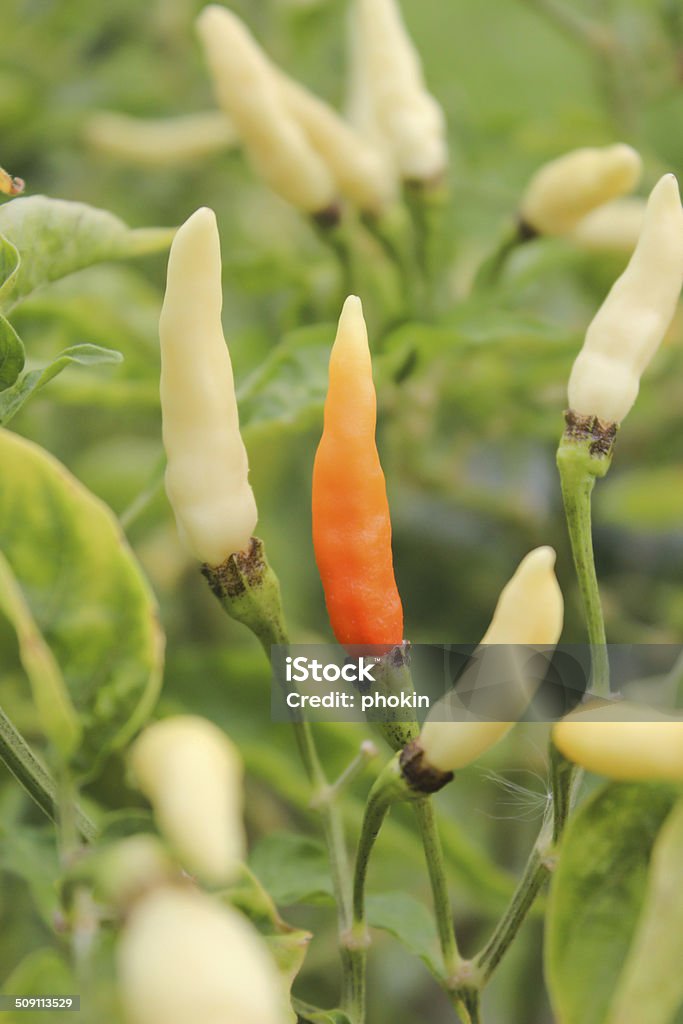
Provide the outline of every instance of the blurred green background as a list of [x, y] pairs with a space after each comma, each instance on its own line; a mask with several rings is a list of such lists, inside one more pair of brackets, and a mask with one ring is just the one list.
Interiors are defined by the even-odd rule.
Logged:
[[[530, 547], [547, 542], [558, 549], [558, 573], [567, 601], [566, 641], [583, 639], [554, 463], [569, 369], [588, 322], [626, 257], [581, 253], [564, 240], [534, 242], [514, 258], [498, 288], [474, 299], [467, 294], [477, 263], [494, 247], [532, 171], [572, 147], [627, 141], [643, 154], [643, 196], [663, 171], [683, 172], [683, 13], [675, 0], [599, 0], [565, 5], [521, 0], [403, 0], [404, 17], [422, 54], [428, 83], [448, 114], [452, 159], [448, 200], [438, 217], [439, 292], [436, 318], [400, 324], [395, 281], [377, 249], [358, 234], [355, 285], [366, 306], [380, 405], [379, 442], [392, 509], [396, 569], [410, 640], [475, 642], [484, 631], [501, 587]], [[281, 581], [294, 640], [330, 638], [310, 537], [310, 475], [321, 422], [327, 359], [339, 306], [338, 267], [308, 223], [256, 182], [237, 149], [173, 167], [149, 168], [102, 153], [86, 141], [88, 118], [102, 108], [155, 118], [214, 108], [211, 88], [193, 31], [196, 0], [115, 0], [105, 5], [76, 0], [4, 0], [0, 14], [0, 164], [27, 180], [27, 192], [83, 201], [112, 211], [134, 226], [179, 224], [200, 204], [217, 210], [224, 257], [224, 324], [240, 389], [243, 422], [263, 537]], [[292, 898], [277, 867], [285, 833], [317, 834], [304, 779], [284, 727], [269, 723], [268, 670], [252, 637], [224, 617], [178, 542], [163, 490], [156, 327], [163, 287], [165, 259], [90, 268], [29, 298], [13, 317], [32, 363], [40, 364], [68, 345], [92, 341], [124, 352], [120, 367], [72, 368], [26, 406], [11, 428], [45, 446], [118, 513], [157, 594], [169, 643], [161, 711], [186, 709], [212, 717], [241, 745], [248, 766], [248, 819], [258, 867], [285, 903]], [[644, 384], [640, 398], [619, 438], [613, 470], [596, 497], [596, 553], [610, 641], [680, 643], [683, 627], [683, 330], [678, 320]], [[544, 733], [530, 726], [517, 731], [439, 797], [459, 934], [466, 953], [478, 947], [501, 908], [535, 834], [546, 798]], [[0, 773], [0, 979], [50, 936], [52, 856], [38, 820], [3, 769]], [[233, 4], [277, 62], [339, 107], [344, 101], [346, 4], [340, 0], [260, 0]], [[377, 932], [370, 968], [370, 1021], [450, 1021], [452, 1013], [420, 963], [392, 939]], [[488, 1024], [545, 1024], [551, 1019], [542, 979], [540, 914], [530, 920], [483, 1001]], [[322, 872], [316, 906], [292, 906], [286, 916], [317, 933], [295, 991], [324, 1006], [337, 998], [333, 921]], [[372, 891], [404, 889], [428, 901], [425, 873], [409, 814], [400, 811], [381, 837], [370, 880]], [[37, 727], [9, 629], [0, 623], [3, 703], [37, 743]], [[343, 768], [366, 733], [355, 725], [320, 728], [323, 753], [331, 770]], [[119, 764], [111, 764], [90, 795], [112, 808], [127, 804]], [[345, 804], [352, 831], [358, 824], [370, 769]], [[583, 17], [603, 27], [609, 45], [591, 49], [582, 34]], [[19, 820], [36, 824], [31, 843], [14, 827]], [[320, 865], [318, 847], [308, 846], [313, 875]], [[490, 770], [521, 788], [514, 794]]]

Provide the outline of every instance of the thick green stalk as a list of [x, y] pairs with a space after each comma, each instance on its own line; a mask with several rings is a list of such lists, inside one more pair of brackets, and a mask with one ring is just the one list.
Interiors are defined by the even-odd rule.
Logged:
[[350, 937], [350, 945], [357, 954], [359, 981], [357, 992], [361, 1000], [356, 1008], [357, 1014], [353, 1020], [363, 1022], [365, 1018], [364, 1000], [367, 951], [369, 940], [365, 907], [365, 891], [370, 858], [375, 842], [393, 801], [411, 798], [410, 790], [401, 773], [398, 754], [385, 766], [372, 787], [365, 808], [357, 850], [354, 870], [352, 907], [353, 921]]
[[485, 947], [474, 959], [474, 977], [479, 988], [483, 988], [488, 981], [516, 936], [540, 890], [553, 869], [555, 852], [565, 827], [580, 778], [574, 767], [552, 746], [550, 754], [551, 773], [552, 811], [547, 815], [517, 887], [507, 907]]
[[[430, 796], [426, 796], [415, 803], [415, 811], [427, 864], [445, 972], [447, 977], [457, 971], [461, 963], [461, 957], [457, 946], [444, 860], [435, 814]], [[384, 658], [377, 674], [378, 689], [389, 694], [414, 693], [414, 686], [409, 666], [409, 650], [407, 646], [396, 648]], [[402, 750], [419, 736], [419, 726], [416, 720], [406, 721], [387, 721], [377, 724], [394, 750]]]
[[433, 804], [430, 797], [415, 801], [414, 808], [420, 831], [429, 873], [436, 919], [445, 972], [448, 978], [456, 974], [462, 964], [462, 958], [458, 948], [446, 875], [445, 864]]
[[591, 650], [592, 666], [592, 691], [606, 698], [609, 694], [609, 665], [605, 629], [594, 558], [591, 523], [591, 496], [596, 477], [603, 477], [609, 468], [616, 429], [615, 424], [606, 424], [595, 417], [580, 416], [569, 410], [566, 414], [567, 427], [558, 448], [557, 460], [567, 524], [575, 568], [578, 580]]
[[[342, 1006], [350, 1015], [355, 1024], [363, 1024], [363, 1017], [358, 1015], [364, 1005], [364, 979], [363, 954], [349, 938], [352, 928], [351, 891], [351, 874], [342, 818], [335, 800], [336, 793], [326, 777], [309, 723], [301, 715], [291, 722], [299, 754], [313, 791], [311, 804], [320, 814], [329, 859], [336, 905], [342, 965]], [[270, 661], [272, 645], [289, 646], [289, 641], [282, 606], [279, 582], [267, 560], [262, 542], [253, 537], [249, 550], [229, 557], [223, 565], [216, 567], [203, 566], [202, 571], [226, 613], [249, 627], [262, 644], [266, 656]]]
[[[0, 707], [0, 759], [47, 817], [54, 822], [58, 822], [59, 812], [58, 788], [55, 781], [47, 770], [37, 758], [28, 744]], [[72, 809], [75, 826], [82, 838], [89, 842], [96, 838], [98, 831], [97, 826], [77, 804]]]
[[407, 792], [407, 788], [402, 779], [398, 761], [398, 757], [394, 757], [385, 767], [373, 784], [366, 803], [356, 855], [353, 885], [353, 930], [357, 937], [362, 937], [366, 931], [365, 904], [365, 889], [370, 857], [377, 837], [387, 814], [393, 802]]

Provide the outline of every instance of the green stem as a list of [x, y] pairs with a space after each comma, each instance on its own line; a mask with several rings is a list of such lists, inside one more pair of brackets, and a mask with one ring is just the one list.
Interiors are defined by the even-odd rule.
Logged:
[[540, 847], [542, 842], [548, 839], [547, 833], [542, 833], [528, 860], [518, 886], [508, 907], [499, 922], [490, 940], [476, 959], [481, 985], [486, 984], [516, 935], [544, 882], [548, 873]]
[[591, 20], [575, 9], [557, 0], [526, 0], [527, 4], [545, 16], [557, 26], [567, 37], [580, 44], [586, 46], [589, 50], [603, 54], [606, 48], [611, 44], [612, 38], [607, 29]]
[[[456, 973], [462, 962], [456, 939], [442, 847], [432, 801], [429, 796], [415, 801], [415, 813], [420, 833], [429, 875], [445, 974], [448, 977]], [[414, 693], [414, 686], [409, 665], [409, 649], [398, 646], [382, 660], [377, 677], [377, 689], [389, 694]], [[385, 738], [395, 750], [399, 751], [419, 735], [419, 725], [415, 719], [408, 721], [384, 721], [381, 726]]]
[[574, 564], [580, 589], [588, 635], [591, 646], [592, 670], [592, 691], [601, 696], [607, 696], [609, 692], [609, 666], [606, 647], [606, 634], [594, 559], [591, 525], [591, 495], [595, 480], [591, 475], [580, 478], [561, 472], [562, 493]]
[[627, 130], [633, 125], [635, 92], [633, 85], [635, 69], [628, 50], [622, 45], [618, 36], [611, 27], [587, 17], [569, 5], [558, 0], [526, 0], [527, 4], [546, 17], [571, 41], [586, 49], [593, 63], [597, 83], [603, 94], [607, 106], [622, 131]]
[[363, 213], [361, 217], [361, 224], [378, 244], [396, 271], [406, 317], [414, 318], [417, 307], [416, 284], [416, 265], [411, 255], [407, 252], [404, 239], [400, 237], [406, 225], [394, 224], [395, 216], [386, 215], [379, 217]]
[[313, 218], [313, 224], [319, 239], [332, 253], [339, 269], [341, 294], [343, 299], [355, 292], [354, 281], [354, 272], [352, 251], [347, 224], [341, 220], [329, 220]]
[[432, 801], [428, 797], [415, 802], [414, 809], [420, 831], [429, 873], [436, 919], [445, 972], [448, 977], [454, 975], [462, 965], [462, 958], [458, 948], [446, 875], [444, 858]]
[[481, 1024], [480, 1007], [480, 991], [476, 988], [471, 988], [458, 993], [448, 992], [450, 1000], [454, 1008], [464, 1022], [464, 1024]]
[[477, 294], [491, 290], [497, 286], [510, 257], [521, 245], [535, 237], [530, 228], [523, 226], [520, 221], [516, 221], [505, 230], [498, 244], [491, 254], [484, 259], [477, 270], [471, 288], [472, 294]]
[[146, 510], [159, 493], [163, 485], [164, 474], [166, 463], [165, 456], [156, 462], [150, 482], [140, 491], [119, 516], [120, 525], [124, 531], [128, 530]]
[[439, 183], [406, 182], [403, 194], [413, 227], [415, 263], [421, 282], [421, 296], [422, 312], [425, 319], [432, 319], [435, 312], [437, 276], [440, 262], [436, 250], [440, 247], [438, 243], [441, 234], [440, 227], [443, 222], [444, 202], [446, 191], [445, 186]]
[[547, 816], [512, 898], [487, 944], [474, 960], [475, 971], [478, 987], [482, 988], [489, 980], [525, 920], [536, 897], [553, 868], [555, 851], [564, 830], [576, 791], [579, 777], [574, 767], [553, 747], [550, 754], [551, 764], [552, 813]]
[[[56, 824], [59, 818], [59, 803], [56, 783], [48, 771], [37, 758], [28, 744], [4, 712], [0, 707], [0, 759], [47, 817]], [[75, 828], [86, 841], [91, 842], [97, 837], [98, 831], [97, 826], [78, 805], [74, 803], [73, 810]]]
[[[352, 922], [351, 895], [351, 873], [342, 817], [335, 801], [335, 788], [330, 785], [319, 757], [315, 740], [309, 723], [300, 715], [291, 722], [298, 751], [313, 792], [312, 804], [320, 815], [329, 860], [337, 912], [338, 928], [342, 965], [342, 1006], [356, 1024], [363, 1024], [364, 982], [363, 954], [349, 942]], [[203, 566], [202, 571], [224, 610], [251, 630], [260, 642], [270, 662], [272, 646], [290, 647], [281, 599], [279, 581], [268, 563], [262, 542], [253, 537], [249, 550], [229, 557], [220, 567]], [[277, 664], [285, 664], [282, 657]]]
[[395, 796], [392, 783], [397, 777], [397, 762], [394, 758], [380, 774], [371, 788], [365, 808], [357, 850], [355, 863], [353, 885], [353, 930], [357, 938], [361, 939], [367, 932], [365, 909], [365, 890], [370, 857], [377, 837]]
[[392, 800], [385, 787], [378, 786], [381, 774], [372, 789], [365, 807], [363, 820], [357, 850], [353, 881], [353, 924], [348, 938], [349, 956], [353, 951], [356, 970], [355, 1002], [348, 1007], [355, 1022], [363, 1022], [365, 1018], [365, 1001], [367, 950], [370, 941], [365, 912], [365, 889], [370, 856], [377, 837], [391, 805]]
[[591, 522], [591, 497], [596, 477], [604, 476], [609, 467], [616, 428], [613, 424], [605, 424], [593, 417], [578, 416], [570, 410], [567, 414], [567, 429], [561, 440], [557, 455], [563, 500], [574, 564], [578, 580], [591, 650], [593, 692], [602, 697], [609, 697], [609, 663], [603, 614], [595, 566]]
[[370, 760], [378, 756], [378, 749], [372, 741], [366, 740], [361, 745], [359, 752], [336, 779], [321, 793], [315, 795], [310, 806], [315, 809], [325, 800], [336, 799], [365, 769]]

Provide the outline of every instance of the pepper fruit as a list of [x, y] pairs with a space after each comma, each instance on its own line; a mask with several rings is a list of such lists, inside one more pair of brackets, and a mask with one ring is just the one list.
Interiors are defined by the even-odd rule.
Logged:
[[290, 111], [265, 55], [238, 17], [221, 5], [211, 4], [203, 9], [195, 24], [214, 83], [219, 104], [234, 122], [246, 155], [261, 178], [279, 195], [294, 206], [321, 218], [337, 207], [337, 187], [331, 172], [309, 141], [296, 118]]
[[578, 222], [567, 237], [580, 248], [588, 251], [603, 252], [617, 252], [631, 254], [635, 248], [642, 230], [646, 207], [646, 200], [638, 196], [626, 196], [605, 203], [593, 210]]
[[166, 291], [159, 324], [161, 352], [161, 397], [163, 440], [167, 455], [166, 488], [182, 540], [199, 560], [211, 566], [220, 566], [230, 555], [248, 549], [258, 516], [254, 496], [248, 481], [248, 457], [241, 438], [231, 362], [221, 325], [222, 291], [220, 241], [214, 212], [201, 207], [178, 229], [170, 250]]
[[621, 781], [683, 781], [683, 722], [646, 708], [625, 701], [584, 708], [572, 713], [553, 727], [553, 743], [567, 759], [590, 771]]
[[406, 29], [396, 0], [355, 0], [351, 13], [351, 59], [352, 77], [350, 90], [353, 101], [351, 115], [361, 114], [360, 130], [372, 123], [384, 138], [402, 179], [410, 183], [429, 186], [439, 182], [446, 172], [448, 161], [445, 118], [441, 106], [426, 88], [419, 55]]
[[263, 939], [247, 919], [231, 907], [193, 888], [167, 885], [153, 889], [134, 904], [127, 917], [117, 951], [119, 987], [127, 1024], [216, 1024], [223, 1021], [232, 1024], [284, 1024], [288, 1020], [283, 989], [276, 966]]
[[572, 151], [542, 166], [532, 177], [524, 193], [519, 210], [521, 223], [527, 235], [564, 235], [571, 231], [580, 220], [592, 210], [613, 199], [631, 192], [640, 178], [642, 163], [639, 154], [625, 143], [599, 148], [583, 148]]
[[227, 736], [210, 721], [194, 715], [178, 715], [156, 722], [146, 728], [131, 747], [129, 765], [135, 783], [151, 802], [158, 825], [188, 869], [210, 883], [224, 884], [231, 880], [245, 854], [245, 838], [242, 817], [242, 766], [239, 754]]
[[184, 165], [238, 146], [239, 138], [234, 125], [227, 115], [219, 111], [206, 111], [166, 118], [143, 118], [108, 110], [100, 110], [90, 116], [84, 125], [84, 137], [89, 146], [107, 156], [133, 165], [152, 168]]
[[[502, 591], [490, 624], [482, 640], [482, 645], [501, 645], [554, 646], [558, 641], [563, 627], [563, 597], [554, 573], [555, 551], [548, 546], [535, 549], [526, 556]], [[514, 721], [466, 720], [467, 711], [458, 700], [454, 708], [448, 694], [430, 709], [418, 739], [407, 746], [401, 756], [403, 774], [415, 789], [438, 788], [450, 779], [451, 773], [473, 762], [495, 744], [512, 728]], [[522, 713], [532, 683], [522, 679], [521, 694], [513, 695], [512, 703], [519, 703], [518, 714]]]
[[394, 576], [391, 542], [391, 525], [385, 482], [375, 441], [376, 401], [367, 333], [360, 298], [351, 295], [344, 303], [329, 364], [329, 385], [324, 414], [324, 429], [314, 462], [312, 498], [313, 542], [331, 624], [337, 640], [344, 646], [380, 646], [384, 652], [403, 642], [403, 611]]
[[639, 390], [640, 377], [661, 343], [675, 311], [683, 281], [683, 216], [677, 182], [674, 174], [666, 174], [654, 187], [647, 204], [643, 225], [636, 248], [626, 269], [613, 286], [588, 329], [583, 347], [574, 364], [568, 384], [569, 407], [575, 414], [597, 417], [606, 423], [619, 424], [633, 406]]

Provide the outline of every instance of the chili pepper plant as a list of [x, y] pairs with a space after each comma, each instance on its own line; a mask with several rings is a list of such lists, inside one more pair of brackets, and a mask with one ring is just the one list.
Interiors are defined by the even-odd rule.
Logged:
[[[683, 550], [682, 328], [683, 216], [680, 202], [683, 20], [676, 2], [531, 0], [452, 5], [422, 0], [290, 0], [205, 6], [185, 0], [37, 5], [6, 0], [0, 24], [0, 1011], [26, 1024], [78, 1010], [91, 1024], [357, 1024], [459, 1021], [463, 1024], [675, 1024], [683, 1019], [683, 724], [680, 720]], [[478, 656], [523, 645], [553, 652], [562, 642], [586, 646], [587, 695], [545, 722], [521, 721], [533, 686], [522, 670], [506, 691], [505, 715], [454, 714], [450, 689], [426, 710], [360, 721], [312, 720], [295, 700], [287, 722], [270, 718], [284, 684], [282, 660], [302, 645], [336, 645], [350, 666], [370, 656], [378, 692], [409, 704], [422, 682], [410, 646], [472, 644]], [[625, 695], [617, 693], [607, 642], [661, 655]]]

